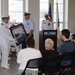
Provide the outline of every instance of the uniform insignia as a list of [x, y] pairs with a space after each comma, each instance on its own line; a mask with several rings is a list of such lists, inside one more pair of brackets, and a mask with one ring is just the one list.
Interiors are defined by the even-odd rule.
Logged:
[[50, 23], [47, 24], [50, 25]]
[[44, 19], [42, 22], [45, 21]]
[[3, 23], [0, 24], [3, 25]]
[[42, 22], [45, 24], [46, 24], [46, 22]]
[[30, 25], [28, 22], [27, 25]]
[[41, 21], [45, 24], [46, 24], [45, 20]]

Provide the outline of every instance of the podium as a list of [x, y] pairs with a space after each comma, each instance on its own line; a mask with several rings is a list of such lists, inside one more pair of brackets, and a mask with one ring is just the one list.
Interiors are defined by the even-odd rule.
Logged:
[[44, 31], [40, 31], [39, 36], [39, 50], [45, 50], [45, 40], [48, 38], [52, 39], [54, 42], [54, 49], [57, 50], [57, 30], [42, 30]]

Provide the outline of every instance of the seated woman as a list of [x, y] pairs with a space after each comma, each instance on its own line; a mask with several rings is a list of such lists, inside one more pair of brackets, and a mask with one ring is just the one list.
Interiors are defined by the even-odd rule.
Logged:
[[25, 68], [28, 61], [28, 60], [36, 58], [41, 58], [42, 56], [39, 50], [35, 49], [34, 50], [35, 43], [33, 38], [32, 38], [28, 40], [27, 43], [28, 47], [24, 49], [20, 50], [20, 52], [18, 54], [17, 58], [17, 62], [19, 65], [18, 74], [15, 75], [21, 75], [21, 74]]
[[58, 55], [58, 52], [57, 51], [53, 49], [54, 45], [54, 41], [52, 39], [48, 38], [45, 40], [45, 50], [43, 50], [41, 51], [42, 55], [43, 58], [47, 58], [53, 56]]
[[[53, 72], [55, 68], [56, 69], [57, 68], [55, 64], [51, 65], [52, 63], [51, 64], [48, 60], [51, 58], [49, 57], [53, 57], [59, 55], [57, 51], [53, 49], [54, 45], [54, 41], [52, 39], [48, 38], [45, 40], [45, 50], [43, 50], [41, 51], [43, 60], [43, 66], [42, 67], [43, 71], [48, 72]], [[54, 63], [54, 62], [53, 61], [53, 63]]]

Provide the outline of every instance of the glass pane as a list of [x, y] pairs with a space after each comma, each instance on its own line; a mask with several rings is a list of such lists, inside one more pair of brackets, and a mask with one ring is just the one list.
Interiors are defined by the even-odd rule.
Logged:
[[63, 14], [59, 14], [59, 21], [62, 22], [63, 22]]
[[40, 2], [48, 2], [50, 0], [40, 0]]
[[61, 32], [63, 29], [63, 23], [60, 23], [59, 26]]
[[[58, 4], [58, 9], [59, 13], [63, 13], [63, 4]], [[56, 4], [54, 4], [54, 12], [56, 12]]]
[[9, 4], [8, 8], [9, 6], [9, 11], [23, 11], [23, 1], [22, 0], [18, 1], [14, 0], [9, 0]]
[[48, 12], [48, 3], [40, 3], [40, 12]]
[[63, 3], [63, 0], [54, 0], [54, 3], [58, 2], [59, 3]]
[[10, 18], [10, 22], [23, 22], [23, 14], [20, 12], [9, 12]]
[[0, 1], [0, 13], [1, 11], [1, 0]]
[[1, 22], [1, 0], [0, 1], [0, 24]]
[[10, 22], [22, 22], [23, 20], [23, 0], [9, 0], [9, 12], [10, 18]]
[[[63, 27], [63, 23], [60, 23], [59, 26], [60, 31], [62, 31]], [[56, 23], [54, 23], [54, 29], [56, 29]]]
[[50, 0], [40, 0], [40, 22], [39, 26], [40, 24], [39, 28], [40, 26], [39, 30], [41, 30], [41, 23], [43, 19], [44, 21], [44, 15], [48, 13], [49, 5], [48, 1]]
[[58, 0], [58, 3], [63, 3], [63, 0]]
[[1, 10], [0, 12], [0, 24], [1, 22]]
[[57, 0], [54, 0], [54, 2], [55, 4]]
[[63, 13], [63, 4], [59, 4], [58, 7], [59, 13]]
[[48, 3], [40, 3], [40, 18], [43, 19], [44, 19], [44, 14], [47, 14], [48, 12]]
[[[63, 14], [60, 14], [59, 12], [59, 21], [62, 22], [63, 22]], [[56, 22], [56, 12], [54, 15], [54, 20], [52, 21]]]

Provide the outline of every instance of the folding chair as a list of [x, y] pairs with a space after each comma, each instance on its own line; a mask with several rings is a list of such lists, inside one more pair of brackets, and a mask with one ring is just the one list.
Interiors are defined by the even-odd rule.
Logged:
[[58, 66], [62, 59], [62, 55], [56, 55], [58, 56], [53, 56], [47, 59], [47, 62], [45, 64], [42, 72], [46, 75], [46, 74], [48, 75], [52, 74], [51, 75], [55, 74], [60, 73], [60, 71], [59, 66]]
[[[71, 60], [72, 62], [73, 53], [75, 52], [67, 52], [61, 55], [63, 56], [62, 60], [66, 61]], [[66, 66], [65, 65], [61, 65], [59, 66], [62, 71], [66, 69], [71, 68], [71, 64], [70, 64]]]
[[65, 71], [61, 74], [64, 75], [75, 75], [75, 69], [72, 69], [70, 70]]
[[22, 74], [22, 75], [26, 75], [26, 70], [27, 68], [31, 69], [35, 69], [38, 68], [39, 69], [41, 67], [42, 63], [42, 58], [34, 58], [36, 59], [31, 59], [28, 61], [26, 66]]
[[75, 50], [73, 53], [72, 61], [71, 65], [73, 66], [71, 67], [75, 69]]

